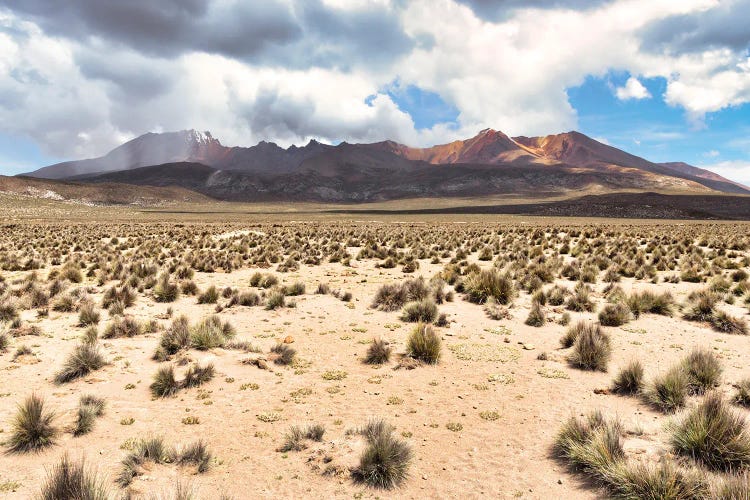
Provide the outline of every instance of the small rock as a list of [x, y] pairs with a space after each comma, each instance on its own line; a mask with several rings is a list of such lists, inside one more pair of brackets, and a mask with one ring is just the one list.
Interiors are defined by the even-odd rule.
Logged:
[[290, 344], [294, 342], [294, 338], [290, 335], [286, 337], [285, 337], [283, 341], [284, 344]]

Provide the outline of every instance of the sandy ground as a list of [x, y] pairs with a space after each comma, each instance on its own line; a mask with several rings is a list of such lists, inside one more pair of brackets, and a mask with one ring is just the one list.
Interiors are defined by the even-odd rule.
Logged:
[[[652, 410], [637, 398], [595, 393], [595, 389], [608, 387], [617, 369], [636, 357], [645, 364], [647, 380], [679, 360], [697, 345], [708, 346], [722, 357], [725, 370], [723, 390], [747, 375], [748, 337], [717, 333], [705, 325], [649, 314], [618, 328], [606, 328], [614, 345], [608, 373], [581, 371], [568, 366], [558, 341], [566, 328], [550, 321], [540, 329], [524, 325], [531, 299], [524, 293], [514, 303], [512, 319], [495, 321], [485, 316], [482, 307], [457, 298], [439, 308], [449, 316], [450, 327], [438, 329], [445, 344], [439, 365], [394, 371], [395, 361], [377, 369], [361, 363], [369, 340], [380, 336], [392, 342], [396, 352], [402, 352], [411, 326], [398, 320], [399, 312], [384, 313], [369, 308], [378, 286], [405, 279], [400, 269], [375, 269], [375, 260], [355, 261], [351, 268], [336, 264], [302, 266], [298, 272], [279, 274], [285, 284], [303, 280], [308, 294], [296, 298], [297, 307], [272, 311], [235, 305], [219, 314], [237, 328], [239, 339], [250, 340], [266, 352], [276, 341], [290, 335], [301, 362], [295, 367], [272, 367], [272, 372], [241, 363], [249, 354], [227, 350], [189, 353], [194, 360], [214, 362], [218, 376], [201, 388], [182, 390], [175, 398], [153, 399], [147, 387], [160, 364], [150, 359], [160, 334], [100, 341], [110, 365], [78, 381], [56, 387], [51, 380], [84, 330], [76, 326], [77, 314], [50, 311], [49, 318], [38, 319], [34, 311], [23, 311], [22, 318], [42, 328], [43, 336], [17, 337], [9, 351], [0, 356], [0, 442], [10, 431], [15, 408], [32, 390], [44, 396], [62, 428], [72, 425], [79, 395], [89, 393], [107, 398], [107, 410], [90, 434], [78, 438], [64, 432], [55, 446], [38, 453], [17, 455], [0, 454], [0, 497], [27, 498], [38, 492], [44, 477], [64, 452], [80, 457], [106, 477], [112, 492], [120, 491], [113, 481], [130, 439], [160, 434], [173, 444], [186, 444], [202, 437], [216, 456], [210, 471], [197, 476], [190, 467], [158, 466], [133, 482], [133, 492], [168, 493], [177, 481], [190, 485], [201, 498], [218, 498], [220, 494], [243, 498], [595, 498], [603, 494], [580, 481], [549, 455], [554, 436], [565, 419], [597, 408], [621, 418], [627, 429], [639, 433], [624, 440], [629, 453], [655, 461], [666, 447], [664, 425], [670, 418]], [[343, 467], [355, 464], [362, 445], [345, 431], [363, 424], [371, 417], [384, 417], [415, 450], [409, 478], [397, 491], [378, 491], [353, 483], [349, 475], [322, 475], [320, 457], [328, 454]], [[195, 321], [214, 312], [214, 305], [197, 305], [195, 297], [183, 296], [174, 304], [159, 304], [141, 294], [128, 313], [140, 320], [151, 320], [171, 308]], [[276, 452], [291, 424], [321, 423], [327, 427], [323, 442], [300, 452]], [[196, 274], [195, 281], [202, 288], [212, 284], [248, 290], [253, 268], [228, 273]], [[650, 284], [623, 278], [622, 288], [670, 290], [679, 303], [703, 284]], [[312, 295], [319, 281], [354, 294], [349, 305], [330, 295]], [[415, 276], [431, 277], [443, 267], [422, 260]], [[12, 361], [12, 351], [21, 344], [31, 346], [35, 355]], [[325, 380], [322, 375], [331, 369], [346, 372], [342, 380]], [[563, 309], [546, 306], [549, 318], [558, 319]], [[573, 319], [596, 319], [593, 313], [571, 313]], [[724, 310], [743, 316], [743, 307], [723, 305]], [[186, 415], [199, 417], [198, 425], [182, 424]], [[603, 283], [596, 284], [595, 300], [601, 305]], [[279, 420], [265, 423], [257, 416], [276, 414]], [[103, 310], [100, 330], [107, 324], [107, 313]], [[105, 287], [95, 287], [97, 303]], [[447, 425], [459, 423], [462, 430], [450, 430]], [[25, 273], [4, 273], [9, 280]], [[543, 351], [549, 355], [546, 361], [536, 359]], [[572, 289], [574, 282], [557, 281]], [[131, 426], [121, 422], [132, 417]]]

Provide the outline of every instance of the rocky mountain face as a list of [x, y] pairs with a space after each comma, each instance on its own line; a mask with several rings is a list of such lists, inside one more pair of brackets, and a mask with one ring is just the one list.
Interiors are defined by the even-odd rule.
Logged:
[[33, 177], [72, 180], [87, 183], [109, 182], [153, 186], [180, 186], [218, 199], [244, 201], [265, 200], [300, 200], [358, 202], [417, 197], [510, 195], [560, 195], [574, 190], [603, 193], [622, 190], [683, 192], [707, 194], [716, 192], [750, 194], [750, 190], [708, 171], [680, 163], [653, 163], [575, 132], [539, 137], [512, 137], [488, 128], [472, 138], [426, 148], [413, 148], [391, 141], [368, 144], [343, 143], [334, 146], [312, 141], [301, 147], [282, 148], [273, 143], [263, 142], [251, 147], [226, 147], [209, 133], [192, 130], [157, 134], [149, 133], [125, 143], [103, 157], [55, 164], [26, 175]]

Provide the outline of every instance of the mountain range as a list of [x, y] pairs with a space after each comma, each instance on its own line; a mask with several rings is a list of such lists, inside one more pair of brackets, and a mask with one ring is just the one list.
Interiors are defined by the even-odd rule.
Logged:
[[363, 144], [328, 145], [312, 140], [306, 146], [283, 148], [265, 140], [251, 147], [226, 147], [210, 133], [193, 130], [145, 134], [123, 144], [102, 157], [54, 164], [24, 175], [31, 177], [88, 184], [109, 183], [163, 187], [180, 187], [220, 200], [239, 201], [260, 201], [279, 200], [339, 202], [364, 202], [423, 197], [478, 197], [496, 195], [539, 198], [573, 193], [652, 192], [700, 194], [750, 194], [750, 189], [707, 170], [679, 162], [655, 163], [600, 142], [578, 132], [570, 132], [542, 137], [510, 137], [499, 131], [488, 129], [471, 138], [426, 148], [414, 148], [392, 141]]

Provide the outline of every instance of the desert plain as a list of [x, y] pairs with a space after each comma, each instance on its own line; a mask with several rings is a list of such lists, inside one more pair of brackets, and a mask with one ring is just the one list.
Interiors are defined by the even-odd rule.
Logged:
[[[716, 497], [745, 481], [742, 445], [726, 461], [676, 443], [674, 435], [714, 397], [722, 410], [741, 420], [747, 416], [749, 347], [746, 326], [750, 235], [746, 223], [483, 216], [296, 215], [285, 210], [230, 214], [49, 205], [38, 211], [10, 210], [0, 232], [0, 446], [0, 497], [46, 498], [64, 459], [82, 468], [101, 498], [595, 498], [617, 495], [633, 498], [669, 484], [671, 498]], [[565, 427], [589, 418], [588, 434], [577, 439], [582, 449], [611, 430], [608, 461], [604, 466], [573, 452], [562, 436]], [[35, 404], [43, 406], [35, 426], [18, 419]]]

